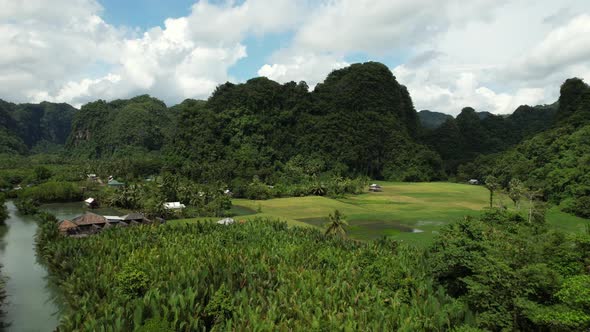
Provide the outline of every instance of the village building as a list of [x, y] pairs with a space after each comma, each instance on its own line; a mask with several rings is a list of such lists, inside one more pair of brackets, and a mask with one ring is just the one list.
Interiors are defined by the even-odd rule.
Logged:
[[217, 220], [217, 224], [224, 225], [229, 225], [235, 223], [235, 220], [232, 218], [226, 218], [222, 219], [218, 221]]
[[114, 179], [110, 179], [108, 182], [108, 186], [113, 187], [123, 187], [125, 184]]
[[148, 223], [152, 222], [143, 215], [144, 214], [138, 213], [131, 213], [122, 217], [122, 221], [127, 223], [130, 224], [142, 224]]
[[468, 182], [469, 184], [474, 185], [479, 185], [479, 181], [476, 179], [470, 179]]
[[380, 185], [376, 184], [371, 184], [369, 188], [369, 191], [372, 192], [380, 192], [382, 191], [382, 187]]
[[70, 220], [64, 220], [57, 226], [61, 234], [70, 236], [81, 237], [86, 236], [100, 232], [102, 229], [112, 227], [125, 227], [131, 225], [148, 224], [152, 222], [140, 213], [131, 213], [127, 215], [119, 217], [120, 216], [103, 216], [90, 212], [84, 214]]
[[73, 230], [77, 228], [78, 226], [71, 221], [69, 220], [64, 220], [59, 224], [58, 228], [60, 233], [65, 235], [70, 233], [70, 230]]
[[183, 204], [179, 202], [167, 202], [163, 204], [164, 208], [168, 210], [180, 210], [185, 208], [187, 207]]
[[96, 174], [92, 173], [91, 174], [87, 174], [87, 177], [89, 181], [96, 181], [98, 180], [98, 176]]
[[84, 201], [85, 205], [89, 208], [93, 209], [98, 207], [98, 203], [97, 200], [91, 197], [85, 200]]

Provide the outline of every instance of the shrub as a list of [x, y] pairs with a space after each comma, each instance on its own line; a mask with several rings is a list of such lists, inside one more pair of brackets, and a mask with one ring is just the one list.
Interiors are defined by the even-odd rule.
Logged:
[[124, 267], [123, 270], [116, 275], [115, 279], [117, 283], [117, 289], [125, 296], [133, 298], [142, 296], [148, 288], [148, 278], [146, 273], [132, 266], [128, 266]]
[[23, 189], [18, 195], [20, 199], [27, 199], [32, 200], [38, 203], [65, 202], [79, 201], [83, 198], [81, 189], [77, 184], [69, 182], [63, 182], [51, 181], [32, 187]]
[[590, 218], [590, 196], [582, 196], [577, 198], [569, 199], [565, 200], [562, 204], [565, 206], [564, 209], [567, 212], [572, 213], [580, 217], [585, 218]]
[[15, 205], [17, 209], [21, 214], [28, 215], [34, 215], [39, 212], [39, 207], [38, 209], [39, 204], [35, 201], [32, 199], [27, 198], [23, 199], [19, 199], [14, 202]]

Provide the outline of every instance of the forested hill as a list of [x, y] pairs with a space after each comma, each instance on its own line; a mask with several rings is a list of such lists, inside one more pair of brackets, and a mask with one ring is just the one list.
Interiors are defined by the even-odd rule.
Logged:
[[45, 102], [38, 104], [15, 104], [0, 100], [0, 153], [17, 153], [22, 154], [30, 152], [41, 152], [54, 151], [62, 147], [70, 133], [72, 117], [77, 111], [75, 108], [67, 104], [60, 104]]
[[174, 141], [175, 155], [191, 160], [193, 170], [198, 177], [230, 179], [259, 177], [268, 180], [280, 169], [288, 169], [311, 174], [333, 170], [343, 175], [367, 175], [371, 177], [404, 180], [426, 180], [440, 178], [440, 160], [436, 154], [418, 143], [415, 137], [419, 128], [418, 118], [407, 89], [398, 83], [388, 68], [382, 64], [369, 62], [334, 71], [310, 93], [306, 82], [280, 84], [264, 78], [252, 79], [243, 84], [227, 83], [218, 87], [206, 104], [188, 105], [183, 108], [177, 136]]
[[560, 91], [559, 106], [555, 115], [556, 120], [552, 128], [522, 142], [513, 148], [505, 152], [480, 157], [474, 162], [460, 167], [459, 173], [463, 177], [483, 178], [484, 175], [493, 174], [506, 186], [511, 178], [518, 178], [525, 182], [530, 187], [539, 189], [539, 195], [546, 199], [555, 203], [561, 203], [565, 210], [590, 219], [590, 87], [581, 80], [573, 78], [566, 81], [562, 86]]
[[111, 102], [100, 100], [83, 105], [80, 111], [75, 116], [72, 122], [72, 130], [67, 142], [67, 149], [75, 155], [87, 158], [111, 157], [115, 154], [123, 155], [136, 152], [141, 153], [161, 150], [171, 138], [177, 123], [175, 108], [170, 109], [161, 101], [143, 94], [128, 100], [115, 100]]
[[430, 129], [435, 129], [439, 127], [446, 121], [453, 118], [451, 115], [445, 113], [429, 111], [430, 110], [422, 110], [418, 112], [418, 114], [420, 123], [423, 128]]
[[278, 182], [277, 176], [300, 178], [302, 173], [311, 177], [327, 171], [344, 176], [366, 175], [376, 179], [419, 181], [442, 179], [449, 175], [455, 175], [459, 166], [471, 162], [480, 156], [505, 151], [543, 131], [566, 123], [573, 124], [584, 120], [575, 102], [563, 103], [584, 92], [587, 86], [580, 80], [570, 79], [562, 89], [562, 97], [556, 104], [540, 106], [521, 106], [510, 116], [500, 116], [466, 107], [456, 118], [427, 110], [416, 113], [408, 90], [398, 82], [386, 65], [374, 62], [368, 62], [333, 71], [311, 93], [305, 82], [280, 84], [263, 77], [255, 78], [241, 84], [226, 83], [219, 86], [207, 101], [188, 100], [169, 108], [161, 101], [146, 95], [108, 102], [100, 100], [86, 104], [78, 111], [69, 105], [48, 103], [19, 105], [0, 101], [0, 153], [16, 153], [21, 154], [54, 151], [64, 147], [69, 156], [85, 158], [119, 158], [140, 159], [148, 152], [167, 165], [194, 178], [227, 181], [241, 178], [249, 182], [256, 176], [263, 181]]
[[[510, 116], [496, 115], [486, 112], [477, 112], [471, 107], [464, 108], [456, 118], [447, 115], [444, 121], [440, 113], [433, 112], [425, 113], [420, 113], [424, 129], [422, 133], [422, 141], [440, 155], [444, 162], [446, 172], [453, 175], [459, 165], [472, 161], [480, 155], [500, 152], [508, 149], [525, 139], [550, 128], [555, 124], [557, 111], [559, 102], [554, 104], [533, 107], [525, 105], [518, 107]], [[433, 125], [440, 122], [438, 126]]]

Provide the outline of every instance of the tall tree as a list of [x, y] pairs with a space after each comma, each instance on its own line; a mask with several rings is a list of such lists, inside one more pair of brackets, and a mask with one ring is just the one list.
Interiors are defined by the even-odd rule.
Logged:
[[500, 185], [496, 177], [492, 175], [488, 175], [485, 179], [484, 182], [485, 182], [485, 186], [489, 191], [490, 194], [489, 199], [489, 203], [491, 209], [493, 206], [493, 200], [494, 194], [500, 187]]
[[522, 181], [521, 182], [518, 178], [514, 178], [510, 180], [509, 185], [509, 191], [508, 193], [510, 198], [514, 203], [516, 209], [520, 209], [520, 200], [524, 192], [524, 187]]

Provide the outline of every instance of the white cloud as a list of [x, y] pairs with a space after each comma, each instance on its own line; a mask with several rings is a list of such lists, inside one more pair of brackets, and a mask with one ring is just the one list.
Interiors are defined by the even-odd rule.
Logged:
[[191, 14], [188, 18], [191, 27], [190, 32], [193, 39], [209, 43], [228, 43], [233, 44], [239, 42], [249, 33], [262, 35], [268, 32], [278, 33], [290, 29], [300, 22], [306, 10], [306, 4], [300, 1], [282, 0], [265, 1], [261, 0], [248, 0], [240, 5], [235, 5], [233, 0], [220, 5], [215, 5], [205, 1], [199, 1], [193, 5]]
[[26, 0], [19, 3], [0, 0], [5, 9], [0, 16], [0, 45], [4, 46], [4, 50], [0, 55], [0, 82], [7, 83], [0, 86], [0, 96], [16, 102], [49, 100], [79, 104], [99, 98], [105, 99], [130, 97], [136, 94], [149, 93], [170, 103], [176, 103], [185, 98], [207, 98], [217, 85], [230, 79], [228, 69], [247, 55], [246, 48], [241, 42], [248, 34], [274, 33], [291, 27], [301, 16], [296, 13], [302, 8], [287, 0], [274, 1], [270, 3], [259, 0], [250, 0], [237, 5], [233, 1], [217, 5], [202, 1], [197, 2], [188, 16], [165, 20], [163, 28], [155, 27], [138, 36], [134, 33], [107, 24], [99, 17], [102, 9], [94, 0], [55, 1], [50, 3], [46, 1]]
[[288, 56], [282, 59], [281, 63], [267, 64], [261, 67], [258, 71], [258, 75], [267, 77], [270, 79], [283, 83], [291, 81], [298, 81], [305, 80], [311, 89], [318, 83], [324, 80], [329, 73], [333, 70], [345, 67], [350, 64], [340, 58], [327, 55], [318, 55], [311, 53], [309, 54], [304, 54]]
[[430, 41], [447, 30], [451, 24], [463, 24], [473, 20], [488, 19], [492, 9], [505, 1], [475, 0], [467, 2], [456, 0], [445, 1], [429, 0], [395, 1], [387, 0], [342, 0], [326, 2], [311, 14], [309, 18], [297, 33], [294, 43], [296, 48], [325, 52], [349, 52], [390, 53], [401, 47], [405, 48]]
[[0, 86], [0, 97], [15, 101], [29, 101], [30, 96], [39, 91], [58, 91], [65, 78], [79, 79], [89, 65], [103, 59], [109, 59], [116, 56], [121, 36], [121, 32], [106, 24], [97, 14], [101, 8], [93, 1], [58, 1], [54, 2], [34, 1], [3, 1], [0, 5], [3, 9], [0, 15], [0, 44], [3, 50], [0, 54], [0, 82], [6, 83]]
[[330, 71], [348, 65], [349, 57], [370, 59], [379, 58], [391, 66], [400, 83], [407, 85], [417, 108], [456, 113], [465, 106], [498, 113], [510, 112], [521, 103], [545, 103], [555, 101], [561, 81], [573, 75], [590, 79], [590, 44], [586, 42], [590, 29], [590, 3], [584, 0], [549, 1], [517, 0], [438, 1], [434, 0], [323, 0], [318, 2], [281, 0], [274, 1], [250, 0], [239, 2], [228, 0], [222, 3], [196, 2], [187, 16], [165, 20], [164, 25], [143, 31], [132, 31], [110, 25], [101, 18], [103, 10], [97, 0], [26, 0], [20, 1], [0, 0], [0, 44], [3, 50], [0, 54], [0, 98], [18, 102], [48, 100], [79, 104], [96, 99], [126, 98], [138, 94], [149, 93], [171, 104], [188, 97], [205, 99], [218, 84], [232, 79], [227, 72], [248, 54], [245, 42], [248, 37], [284, 33], [290, 37], [258, 70], [258, 74], [281, 82], [305, 80], [312, 86], [323, 80]]
[[469, 68], [453, 67], [444, 68], [441, 72], [441, 67], [434, 66], [408, 69], [404, 64], [392, 69], [399, 81], [407, 85], [415, 105], [420, 109], [425, 109], [457, 115], [463, 107], [470, 106], [479, 111], [487, 111], [499, 114], [511, 113], [519, 106], [525, 104], [537, 104], [545, 98], [547, 91], [543, 88], [520, 88], [510, 93], [496, 91], [482, 84], [477, 77], [477, 71], [464, 71]]
[[[512, 1], [479, 0], [466, 2], [453, 0], [443, 2], [431, 0], [405, 1], [391, 1], [381, 0], [369, 1], [337, 0], [324, 2], [308, 18], [296, 33], [291, 46], [276, 53], [258, 72], [278, 80], [317, 78], [308, 70], [316, 57], [337, 59], [344, 62], [348, 54], [367, 54], [368, 59], [375, 56], [406, 59], [401, 64], [397, 60], [390, 63], [399, 82], [407, 85], [417, 109], [428, 109], [456, 114], [465, 106], [471, 106], [479, 110], [500, 113], [512, 112], [520, 104], [550, 103], [557, 99], [560, 82], [571, 76], [582, 76], [588, 72], [587, 14], [590, 10], [590, 3], [581, 0], [549, 1], [516, 0]], [[300, 54], [306, 54], [307, 63], [301, 60]], [[579, 13], [577, 19], [572, 13]]]
[[554, 74], [571, 66], [582, 63], [589, 64], [590, 58], [590, 45], [589, 41], [590, 31], [590, 14], [582, 14], [559, 26], [549, 32], [544, 39], [517, 61], [512, 67], [512, 73], [516, 76], [525, 76], [531, 78], [543, 78]]

